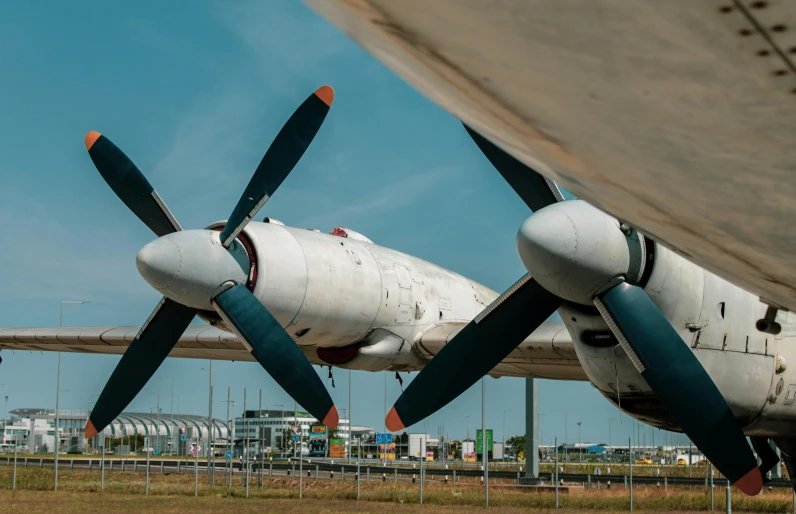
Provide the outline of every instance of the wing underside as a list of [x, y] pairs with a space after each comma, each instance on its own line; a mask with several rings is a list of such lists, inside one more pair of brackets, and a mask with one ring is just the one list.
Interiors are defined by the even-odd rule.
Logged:
[[[506, 358], [489, 373], [492, 377], [502, 376], [531, 377], [552, 379], [585, 381], [587, 378], [578, 359], [569, 333], [563, 323], [544, 323], [528, 337]], [[424, 358], [429, 359], [437, 353], [464, 328], [466, 324], [444, 324], [435, 327], [425, 332], [418, 341], [416, 349]], [[477, 354], [473, 356], [474, 360], [478, 358]]]
[[[39, 351], [118, 355], [123, 355], [141, 328], [136, 326], [97, 327], [0, 328], [0, 350]], [[569, 334], [562, 323], [545, 323], [530, 336], [493, 370], [491, 376], [533, 377], [566, 380], [588, 380], [578, 360]], [[168, 357], [254, 362], [253, 357], [235, 335], [215, 327], [207, 325], [190, 325], [180, 338]], [[420, 358], [419, 362], [428, 361], [464, 327], [466, 323], [451, 323], [436, 326], [424, 332], [413, 345], [413, 349]], [[312, 364], [327, 366], [316, 354], [317, 346], [300, 346]], [[419, 368], [405, 371], [419, 371]]]

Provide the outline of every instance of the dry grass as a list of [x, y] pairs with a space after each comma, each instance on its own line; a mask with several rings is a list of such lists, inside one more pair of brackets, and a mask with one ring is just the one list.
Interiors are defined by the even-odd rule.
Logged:
[[[138, 473], [106, 472], [105, 490], [100, 492], [99, 472], [61, 470], [59, 474], [59, 492], [52, 492], [52, 470], [33, 468], [18, 469], [17, 491], [10, 491], [11, 470], [4, 467], [0, 469], [0, 511], [53, 512], [67, 512], [90, 509], [116, 512], [137, 511], [182, 512], [194, 509], [243, 512], [258, 510], [286, 512], [414, 512], [418, 511], [418, 484], [369, 482], [361, 482], [361, 502], [357, 503], [355, 481], [304, 479], [304, 500], [298, 501], [298, 478], [266, 478], [263, 490], [258, 488], [254, 478], [250, 484], [250, 498], [246, 499], [240, 477], [233, 477], [233, 488], [223, 487], [223, 477], [217, 476], [217, 487], [209, 487], [205, 476], [199, 476], [199, 498], [193, 498], [193, 474], [150, 475], [150, 496], [144, 496], [144, 474]], [[666, 492], [656, 487], [635, 486], [634, 502], [636, 510], [671, 511], [708, 511], [709, 497], [705, 489], [671, 488]], [[424, 488], [424, 512], [455, 512], [480, 508], [485, 500], [481, 485], [427, 483]], [[560, 504], [567, 511], [628, 510], [628, 492], [620, 485], [611, 490], [591, 490], [575, 495], [561, 495]], [[548, 493], [530, 493], [508, 488], [490, 490], [490, 505], [506, 512], [517, 512], [529, 509], [553, 509], [555, 497]], [[737, 511], [766, 512], [792, 512], [792, 493], [788, 490], [773, 490], [752, 499], [734, 491], [732, 508]], [[724, 511], [724, 488], [717, 488], [716, 509]]]

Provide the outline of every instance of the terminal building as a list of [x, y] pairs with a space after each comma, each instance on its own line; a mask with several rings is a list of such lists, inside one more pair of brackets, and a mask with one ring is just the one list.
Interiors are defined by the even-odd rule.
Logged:
[[[185, 454], [185, 446], [199, 437], [200, 454], [206, 455], [210, 448], [209, 441], [211, 426], [213, 433], [213, 447], [217, 455], [223, 454], [229, 444], [229, 430], [223, 420], [213, 419], [211, 423], [206, 416], [179, 414], [124, 412], [90, 442], [85, 439], [84, 429], [90, 410], [60, 409], [58, 419], [59, 451], [65, 453], [88, 453], [101, 447], [105, 439], [110, 439], [106, 451], [143, 452], [143, 438], [147, 438], [148, 447], [155, 454], [170, 455]], [[10, 411], [10, 419], [5, 422], [2, 441], [5, 452], [15, 444], [22, 450], [34, 453], [53, 453], [55, 443], [55, 409], [28, 408]]]
[[[292, 444], [292, 435], [295, 431], [299, 438], [302, 454], [307, 456], [310, 452], [310, 434], [312, 425], [319, 425], [319, 421], [308, 413], [278, 410], [267, 410], [246, 410], [243, 416], [236, 418], [233, 436], [235, 443], [235, 454], [239, 455], [246, 451], [257, 456], [258, 452], [282, 454], [293, 453], [294, 449], [298, 452], [299, 444]], [[373, 427], [350, 425], [349, 419], [341, 418], [337, 428], [326, 435], [330, 439], [341, 440], [344, 452], [346, 456], [349, 448], [349, 437], [356, 439], [373, 434]]]
[[[123, 412], [95, 438], [87, 440], [84, 435], [84, 427], [91, 411], [83, 409], [60, 409], [58, 418], [59, 452], [76, 454], [97, 452], [107, 440], [106, 451], [113, 453], [143, 453], [146, 445], [154, 455], [183, 455], [191, 450], [191, 444], [198, 442], [200, 455], [206, 456], [211, 448], [216, 456], [222, 456], [229, 450], [236, 457], [242, 455], [248, 446], [250, 454], [257, 455], [260, 451], [288, 454], [293, 453], [292, 436], [295, 427], [300, 435], [301, 447], [305, 455], [309, 453], [309, 437], [312, 426], [318, 424], [318, 420], [307, 413], [277, 410], [247, 410], [243, 416], [235, 418], [233, 426], [229, 427], [223, 420], [215, 419], [209, 422], [208, 417], [192, 414], [175, 414], [132, 412]], [[55, 444], [55, 409], [23, 408], [10, 411], [3, 430], [1, 443], [3, 451], [12, 451], [16, 443], [19, 452], [42, 453], [53, 453]], [[340, 440], [346, 456], [350, 448], [349, 437], [355, 439], [373, 439], [373, 427], [350, 425], [348, 419], [341, 419], [337, 429], [328, 434], [329, 438]], [[209, 438], [212, 425], [212, 446]]]

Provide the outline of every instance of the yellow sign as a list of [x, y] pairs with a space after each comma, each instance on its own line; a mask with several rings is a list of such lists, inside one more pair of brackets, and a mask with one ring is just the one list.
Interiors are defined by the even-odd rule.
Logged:
[[396, 447], [395, 443], [391, 443], [393, 444], [379, 445], [379, 451], [380, 449], [379, 458], [381, 460], [396, 460]]

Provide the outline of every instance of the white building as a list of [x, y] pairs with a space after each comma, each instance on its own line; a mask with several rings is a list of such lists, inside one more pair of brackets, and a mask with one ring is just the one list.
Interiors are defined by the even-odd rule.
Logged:
[[[306, 412], [299, 412], [263, 409], [265, 410], [247, 410], [243, 417], [236, 417], [233, 436], [236, 448], [242, 449], [246, 445], [251, 453], [260, 452], [260, 439], [262, 438], [263, 451], [271, 450], [277, 453], [291, 447], [288, 440], [282, 441], [282, 435], [288, 431], [292, 433], [292, 426], [299, 426], [300, 438], [304, 442], [309, 436], [311, 426], [320, 422]], [[365, 426], [351, 426], [348, 419], [340, 418], [334, 439], [343, 439], [347, 450], [349, 446], [349, 426], [350, 426], [350, 436], [355, 439], [373, 432], [373, 428]], [[302, 445], [302, 451], [306, 454], [309, 450], [305, 441]]]
[[[222, 420], [213, 419], [211, 424], [206, 416], [177, 414], [163, 414], [123, 412], [96, 437], [91, 446], [98, 449], [104, 438], [112, 438], [115, 444], [131, 447], [125, 451], [138, 450], [130, 442], [139, 435], [149, 438], [148, 448], [160, 454], [178, 454], [184, 451], [186, 440], [189, 443], [198, 437], [203, 448], [202, 453], [206, 455], [210, 447], [209, 443], [210, 425], [213, 431], [213, 446], [219, 456], [229, 447], [228, 428]], [[3, 444], [12, 444], [16, 441], [21, 446], [26, 446], [30, 452], [53, 453], [54, 443], [55, 409], [17, 409], [10, 412], [11, 419], [3, 429]], [[60, 440], [59, 445], [60, 452], [81, 453], [87, 448], [87, 442], [84, 436], [84, 428], [90, 412], [86, 410], [60, 409], [58, 419]], [[116, 451], [109, 447], [108, 451]]]

